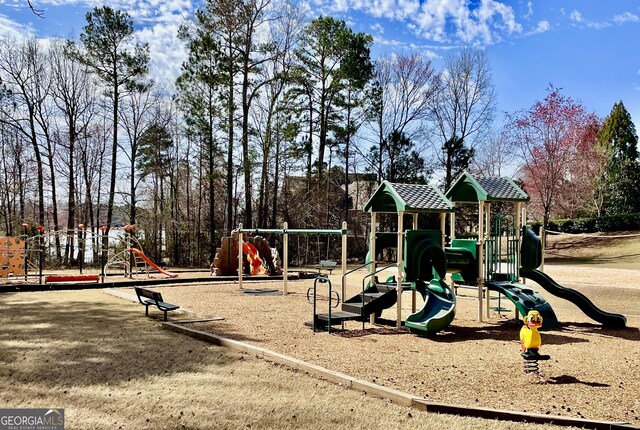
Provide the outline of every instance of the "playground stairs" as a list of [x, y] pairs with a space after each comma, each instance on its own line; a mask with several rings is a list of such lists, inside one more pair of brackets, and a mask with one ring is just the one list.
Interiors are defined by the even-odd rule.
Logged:
[[[379, 318], [383, 310], [392, 306], [396, 303], [397, 298], [396, 285], [394, 284], [376, 283], [365, 291], [343, 302], [341, 311], [331, 312], [331, 325], [337, 325], [349, 320], [368, 321], [370, 314], [375, 314], [376, 318]], [[316, 323], [321, 326], [328, 326], [329, 313], [319, 313], [317, 317]]]

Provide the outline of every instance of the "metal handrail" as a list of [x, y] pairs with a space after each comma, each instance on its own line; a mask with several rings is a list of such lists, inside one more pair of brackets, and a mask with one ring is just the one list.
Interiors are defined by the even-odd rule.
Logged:
[[[349, 271], [343, 274], [341, 280], [341, 284], [344, 289], [343, 293], [347, 292], [346, 291], [346, 276], [356, 271], [376, 263], [375, 261], [370, 261], [356, 267]], [[363, 330], [365, 329], [365, 324], [363, 312], [364, 308], [364, 287], [363, 285], [362, 294], [362, 302], [361, 315]], [[344, 296], [343, 298], [343, 304], [344, 302]]]
[[343, 274], [341, 279], [342, 285], [344, 285], [346, 286], [345, 280], [347, 275], [348, 275], [356, 271], [368, 266], [368, 265], [376, 263], [375, 261], [371, 261], [369, 262], [368, 262], [358, 266], [355, 268]]
[[364, 310], [365, 304], [365, 280], [369, 277], [373, 276], [382, 271], [395, 266], [398, 264], [396, 263], [378, 269], [372, 273], [369, 274], [365, 276], [362, 280], [362, 302], [361, 315], [363, 327], [363, 331], [364, 330], [365, 320]]
[[[313, 313], [314, 315], [313, 320], [312, 327], [314, 334], [316, 331], [317, 309], [317, 283], [328, 283], [328, 300], [329, 304], [328, 315], [328, 333], [331, 334], [331, 326], [332, 308], [337, 307], [340, 303], [340, 297], [337, 291], [333, 290], [331, 281], [327, 275], [319, 275], [314, 281], [313, 287], [308, 289], [307, 292], [307, 299], [309, 299], [309, 291], [313, 288]], [[332, 293], [335, 293], [337, 297], [337, 301], [336, 306], [332, 306]]]
[[393, 267], [397, 265], [397, 263], [394, 263], [376, 270], [376, 271], [365, 276], [362, 280], [363, 288], [363, 293], [364, 291], [364, 283], [367, 278], [377, 274], [378, 273], [389, 268]]

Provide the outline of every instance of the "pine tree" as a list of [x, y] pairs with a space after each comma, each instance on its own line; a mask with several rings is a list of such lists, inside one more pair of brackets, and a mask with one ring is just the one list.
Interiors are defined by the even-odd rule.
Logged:
[[638, 160], [638, 138], [634, 124], [622, 101], [614, 104], [610, 113], [605, 120], [598, 134], [597, 146], [609, 154], [609, 167], [603, 173], [604, 177], [601, 182], [605, 183], [606, 194], [604, 208], [604, 212], [609, 215], [636, 212], [640, 210], [640, 192], [637, 186], [637, 182], [640, 178], [640, 164]]
[[71, 43], [69, 54], [84, 64], [104, 82], [108, 89], [108, 94], [112, 102], [113, 126], [111, 156], [111, 171], [106, 224], [108, 233], [111, 226], [115, 194], [118, 141], [118, 125], [120, 102], [122, 97], [128, 92], [142, 89], [148, 85], [144, 80], [148, 72], [149, 54], [148, 45], [135, 44], [131, 50], [133, 38], [133, 21], [127, 13], [105, 6], [96, 8], [86, 14], [87, 23], [80, 37], [84, 50]]
[[310, 100], [309, 107], [313, 109], [317, 120], [314, 128], [318, 131], [318, 177], [322, 177], [325, 150], [330, 138], [329, 134], [331, 125], [337, 120], [336, 111], [336, 104], [338, 96], [348, 83], [356, 84], [362, 88], [371, 68], [369, 48], [372, 42], [371, 36], [360, 33], [354, 34], [344, 21], [335, 19], [331, 17], [318, 17], [305, 30], [302, 42], [302, 47], [295, 53], [300, 63], [297, 72], [298, 82], [307, 94]]
[[626, 109], [622, 101], [614, 104], [610, 114], [606, 117], [598, 136], [598, 144], [604, 147], [610, 147], [612, 151], [612, 160], [614, 163], [624, 160], [636, 160], [638, 157], [638, 148], [637, 150], [638, 138], [630, 113]]

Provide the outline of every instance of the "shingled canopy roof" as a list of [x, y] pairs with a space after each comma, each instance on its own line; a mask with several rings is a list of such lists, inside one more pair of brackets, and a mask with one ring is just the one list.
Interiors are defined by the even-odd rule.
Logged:
[[383, 181], [366, 203], [364, 207], [364, 211], [371, 212], [384, 212], [397, 213], [401, 211], [414, 213], [425, 212], [435, 212], [440, 213], [453, 211], [453, 205], [438, 189], [430, 185], [403, 184], [391, 183], [387, 181]]
[[505, 177], [475, 177], [467, 172], [463, 172], [446, 193], [446, 197], [455, 202], [501, 201], [510, 202], [525, 202], [529, 200], [529, 196], [517, 185], [509, 178]]

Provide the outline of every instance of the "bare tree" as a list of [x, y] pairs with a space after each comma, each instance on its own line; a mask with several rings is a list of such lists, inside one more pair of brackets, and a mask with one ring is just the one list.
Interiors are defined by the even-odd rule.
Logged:
[[[67, 199], [68, 216], [67, 221], [67, 232], [73, 231], [76, 224], [76, 158], [78, 154], [76, 146], [78, 140], [85, 132], [95, 113], [95, 105], [94, 100], [96, 93], [94, 84], [87, 67], [69, 57], [66, 53], [66, 43], [61, 40], [53, 40], [49, 49], [52, 77], [52, 91], [53, 101], [61, 114], [66, 128], [66, 141], [59, 142], [65, 151], [68, 180]], [[67, 239], [64, 255], [65, 265], [69, 258], [74, 259], [70, 254], [73, 243]]]
[[436, 150], [440, 164], [445, 170], [444, 189], [449, 188], [454, 178], [455, 156], [465, 149], [473, 151], [477, 143], [489, 129], [495, 111], [496, 97], [490, 68], [487, 56], [484, 51], [466, 48], [447, 58], [442, 78], [441, 89], [437, 96], [433, 98], [432, 113], [434, 117], [436, 133], [438, 137]]
[[[427, 120], [431, 119], [431, 110], [440, 87], [440, 76], [434, 69], [431, 61], [417, 54], [411, 55], [400, 55], [381, 59], [375, 62], [373, 85], [370, 90], [370, 101], [368, 112], [370, 120], [369, 124], [375, 134], [374, 147], [374, 159], [368, 158], [370, 163], [378, 175], [378, 181], [382, 180], [383, 173], [386, 169], [385, 165], [396, 162], [385, 157], [385, 140], [395, 133], [399, 135], [405, 134], [408, 139], [412, 140], [424, 133]], [[366, 151], [360, 151], [364, 155], [368, 155]]]
[[491, 132], [493, 133], [484, 141], [478, 144], [475, 157], [473, 161], [473, 168], [482, 175], [489, 176], [503, 176], [510, 167], [513, 172], [515, 169], [515, 162], [517, 158], [513, 148], [509, 143], [505, 135], [505, 130]]
[[136, 224], [137, 220], [137, 208], [138, 204], [137, 199], [136, 192], [140, 179], [137, 170], [137, 163], [141, 140], [142, 137], [153, 123], [155, 118], [154, 109], [158, 101], [150, 88], [144, 88], [140, 91], [136, 91], [129, 94], [122, 102], [122, 108], [119, 113], [121, 123], [127, 136], [128, 145], [123, 149], [129, 163], [128, 167], [129, 189], [129, 224]]
[[[283, 120], [283, 112], [286, 108], [285, 92], [290, 83], [290, 74], [294, 63], [293, 50], [299, 41], [304, 24], [304, 13], [302, 8], [289, 2], [285, 2], [278, 7], [280, 11], [279, 19], [270, 26], [271, 53], [266, 56], [270, 60], [261, 68], [259, 81], [263, 83], [263, 93], [261, 97], [256, 97], [253, 119], [253, 124], [257, 131], [256, 138], [262, 153], [260, 178], [258, 193], [258, 213], [257, 222], [260, 227], [268, 224], [274, 227], [276, 222], [276, 209], [278, 202], [281, 156], [282, 148], [284, 141], [284, 128], [287, 122]], [[267, 221], [269, 203], [273, 204], [270, 223]], [[268, 182], [272, 177], [272, 185]]]
[[38, 221], [41, 225], [45, 225], [44, 184], [44, 172], [39, 137], [39, 129], [37, 119], [37, 110], [45, 101], [47, 93], [39, 88], [45, 78], [46, 64], [42, 50], [35, 38], [19, 42], [4, 37], [0, 42], [0, 75], [11, 102], [0, 104], [0, 108], [3, 112], [0, 116], [0, 120], [12, 127], [23, 135], [30, 142], [35, 158], [36, 166], [38, 201]]

